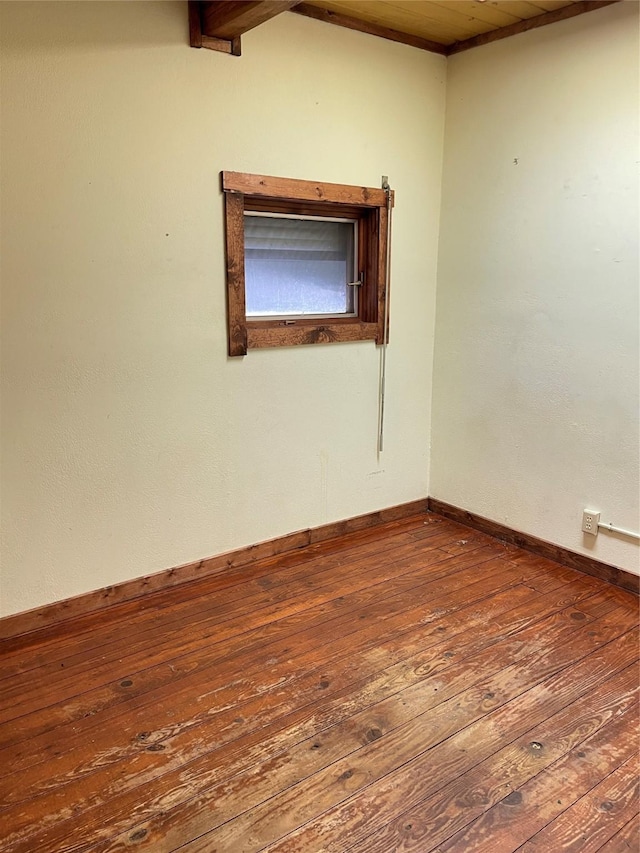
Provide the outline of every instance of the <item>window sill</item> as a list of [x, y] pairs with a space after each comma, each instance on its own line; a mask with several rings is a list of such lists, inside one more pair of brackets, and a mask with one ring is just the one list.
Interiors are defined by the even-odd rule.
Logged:
[[380, 344], [378, 323], [367, 323], [351, 318], [331, 318], [327, 320], [309, 319], [296, 319], [293, 323], [282, 320], [246, 320], [247, 348], [266, 348], [341, 342], [373, 340]]

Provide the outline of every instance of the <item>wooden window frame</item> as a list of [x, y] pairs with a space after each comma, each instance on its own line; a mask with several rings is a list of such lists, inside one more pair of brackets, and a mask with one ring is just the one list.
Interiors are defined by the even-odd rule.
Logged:
[[[244, 356], [250, 348], [280, 347], [321, 343], [374, 340], [377, 345], [384, 342], [388, 221], [394, 201], [393, 193], [381, 189], [289, 179], [225, 171], [221, 175], [225, 201], [228, 346], [229, 356]], [[357, 316], [274, 318], [247, 318], [245, 307], [245, 272], [244, 211], [354, 219], [357, 223], [358, 245], [358, 270], [363, 282], [359, 287]]]

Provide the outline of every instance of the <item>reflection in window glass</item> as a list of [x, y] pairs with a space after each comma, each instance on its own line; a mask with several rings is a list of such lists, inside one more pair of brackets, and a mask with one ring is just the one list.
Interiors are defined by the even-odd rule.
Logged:
[[333, 315], [354, 313], [355, 288], [346, 285], [354, 279], [354, 222], [347, 222], [250, 215], [245, 215], [245, 292], [247, 316], [308, 315], [326, 314]]

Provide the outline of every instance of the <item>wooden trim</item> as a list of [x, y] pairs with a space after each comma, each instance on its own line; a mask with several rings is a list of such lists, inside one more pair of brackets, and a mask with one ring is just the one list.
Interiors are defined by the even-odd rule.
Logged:
[[247, 321], [247, 348], [268, 348], [372, 340], [376, 340], [378, 332], [377, 324], [360, 322], [357, 318], [347, 318], [335, 321], [331, 318], [324, 322], [294, 321], [292, 325], [285, 325], [281, 322], [277, 325], [259, 321]]
[[260, 560], [300, 550], [311, 545], [337, 538], [347, 534], [374, 528], [387, 523], [431, 512], [485, 533], [496, 538], [636, 593], [640, 579], [633, 574], [535, 538], [453, 506], [434, 498], [424, 498], [313, 528], [309, 528], [219, 555], [120, 583], [30, 610], [0, 618], [0, 640], [52, 627], [67, 620], [103, 610], [112, 605], [141, 598], [151, 592], [167, 589], [231, 569], [249, 566]]
[[189, 26], [190, 46], [194, 48], [204, 48], [236, 56], [241, 56], [241, 41], [239, 36], [231, 40], [212, 37], [208, 35], [203, 34], [202, 27], [202, 3], [197, 0], [188, 0], [188, 10]]
[[427, 497], [418, 500], [378, 510], [358, 516], [285, 535], [254, 545], [237, 549], [223, 554], [124, 582], [23, 612], [0, 618], [0, 639], [5, 639], [51, 627], [66, 620], [103, 610], [112, 605], [140, 598], [151, 592], [166, 589], [227, 570], [251, 565], [259, 560], [302, 549], [310, 545], [336, 538], [346, 534], [373, 528], [389, 522], [395, 521], [427, 513]]
[[[385, 343], [385, 304], [388, 297], [386, 284], [387, 274], [387, 249], [389, 213], [386, 207], [380, 209], [377, 221], [377, 239], [376, 244], [378, 249], [376, 261], [377, 294], [377, 304], [376, 308], [377, 326], [376, 344], [381, 345]], [[389, 314], [387, 311], [387, 318], [386, 341], [389, 342]]]
[[189, 0], [189, 17], [190, 45], [195, 48], [205, 48], [237, 56], [241, 55], [240, 34], [281, 13], [288, 10], [304, 16], [439, 54], [447, 56], [567, 19], [617, 3], [622, 0], [580, 0], [562, 8], [548, 12], [447, 45], [365, 21], [305, 3], [297, 3], [293, 0], [277, 0], [258, 2], [243, 0], [216, 0], [207, 3], [200, 0]]
[[244, 195], [244, 211], [249, 211], [298, 215], [321, 216], [358, 220], [363, 216], [364, 208], [352, 205], [322, 202], [320, 208], [318, 202], [286, 199], [277, 199], [266, 197]]
[[637, 594], [640, 592], [640, 577], [630, 572], [601, 562], [591, 557], [577, 553], [513, 529], [465, 510], [431, 497], [427, 500], [429, 511], [487, 534], [507, 543], [512, 544], [545, 558], [585, 573]]
[[220, 39], [232, 40], [272, 18], [288, 10], [298, 2], [298, 0], [213, 0], [201, 3], [202, 34]]
[[215, 38], [210, 36], [202, 35], [202, 47], [205, 48], [216, 51], [226, 53], [233, 56], [241, 56], [241, 39], [238, 37], [230, 41]]
[[[221, 182], [226, 201], [226, 216], [228, 351], [230, 356], [242, 356], [250, 349], [368, 340], [381, 344], [384, 337], [384, 312], [386, 283], [388, 202], [387, 193], [381, 189], [334, 184], [232, 172], [221, 172]], [[363, 286], [359, 288], [357, 317], [336, 316], [324, 318], [254, 319], [245, 317], [244, 228], [243, 214], [245, 210], [313, 215], [345, 216], [357, 221], [358, 243], [358, 272]], [[395, 201], [391, 192], [391, 207]]]
[[405, 33], [329, 10], [303, 3], [298, 3], [291, 11], [304, 16], [353, 30], [372, 35], [442, 55], [447, 55], [447, 45], [443, 44], [411, 34]]
[[194, 48], [202, 48], [202, 23], [200, 11], [200, 3], [195, 0], [188, 0], [188, 14], [189, 26], [190, 46]]
[[414, 501], [396, 505], [361, 515], [319, 526], [308, 530], [310, 540], [309, 544], [315, 544], [333, 539], [348, 534], [374, 528], [381, 525], [425, 514], [428, 510], [428, 498], [422, 498]]
[[320, 203], [335, 203], [374, 208], [386, 206], [386, 194], [384, 190], [371, 188], [266, 176], [224, 171], [222, 171], [222, 189], [228, 193], [242, 193], [248, 196], [262, 196], [270, 198], [309, 201]]
[[508, 25], [471, 38], [456, 42], [449, 46], [446, 53], [450, 55], [512, 36], [533, 29], [551, 24], [611, 5], [621, 0], [582, 0], [571, 5]]
[[231, 357], [247, 355], [247, 326], [245, 308], [244, 231], [244, 200], [241, 194], [225, 193], [226, 241], [227, 318], [228, 324], [228, 353]]

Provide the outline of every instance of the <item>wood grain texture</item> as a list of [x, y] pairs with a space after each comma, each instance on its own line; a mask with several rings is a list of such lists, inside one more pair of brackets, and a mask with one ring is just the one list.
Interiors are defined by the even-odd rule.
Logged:
[[620, 0], [540, 0], [536, 2], [521, 0], [503, 0], [499, 3], [484, 3], [467, 0], [432, 2], [428, 0], [393, 0], [389, 2], [370, 2], [363, 0], [316, 0], [300, 3], [289, 0], [216, 0], [209, 2], [189, 1], [190, 42], [192, 47], [204, 47], [240, 56], [240, 34], [287, 10], [307, 17], [443, 55], [450, 55], [543, 26], [549, 25], [611, 4]]
[[[627, 743], [623, 734], [637, 711], [638, 686], [631, 666], [596, 691], [595, 695], [581, 703], [573, 703], [443, 787], [427, 800], [422, 800], [413, 808], [403, 812], [379, 831], [364, 837], [360, 843], [352, 847], [353, 853], [385, 853], [389, 850], [416, 851], [430, 851], [443, 839], [478, 815], [485, 815], [495, 804], [504, 803], [507, 810], [521, 801], [522, 788], [543, 776], [547, 785], [539, 784], [544, 791], [554, 792], [552, 781], [559, 781], [560, 773], [570, 753], [590, 749], [590, 759], [594, 761], [598, 757], [591, 744], [600, 743], [605, 748], [615, 743], [613, 764], [603, 761], [593, 769], [592, 776], [606, 775], [637, 753], [638, 737]], [[494, 824], [488, 834], [495, 848], [513, 851], [519, 846], [514, 836]], [[459, 840], [453, 848], [459, 851], [475, 850], [467, 836], [463, 846]], [[549, 840], [555, 845], [557, 836], [553, 834]], [[569, 780], [565, 779], [563, 797]]]
[[[248, 585], [246, 597], [225, 597], [222, 592], [217, 597], [221, 603], [194, 617], [194, 637], [162, 638], [162, 627], [145, 622], [144, 637], [132, 637], [124, 630], [122, 641], [109, 637], [108, 651], [101, 652], [102, 664], [97, 683], [115, 679], [124, 666], [128, 672], [144, 671], [136, 680], [137, 695], [170, 682], [175, 686], [180, 677], [193, 675], [194, 671], [213, 664], [219, 660], [220, 649], [212, 648], [215, 643], [224, 642], [225, 659], [254, 645], [262, 647], [268, 638], [269, 643], [279, 642], [298, 630], [302, 611], [309, 630], [325, 623], [329, 617], [339, 619], [332, 626], [336, 632], [350, 630], [352, 602], [359, 607], [375, 603], [376, 590], [362, 589], [361, 570], [365, 561], [354, 560], [355, 579], [346, 572], [340, 586], [344, 593], [337, 602], [333, 600], [336, 590], [335, 578], [327, 585], [322, 575], [318, 580], [303, 582], [304, 574], [310, 567], [304, 564], [300, 573], [295, 569], [291, 572], [294, 582], [289, 595], [284, 595], [274, 579], [275, 593], [262, 591], [263, 606], [242, 620], [243, 631], [238, 635], [233, 617], [254, 606], [256, 597], [250, 594], [252, 588]], [[91, 666], [94, 655], [83, 653], [76, 655], [67, 646], [63, 673], [55, 666], [41, 666], [39, 683], [34, 685], [32, 669], [22, 669], [23, 678], [15, 678], [10, 686], [5, 685], [0, 702], [0, 716], [6, 720], [14, 718], [17, 697], [22, 713], [34, 702], [36, 707], [42, 689], [55, 688], [60, 699], [73, 696], [78, 679], [82, 678], [88, 690], [94, 684]], [[384, 562], [379, 566], [369, 564], [370, 583], [386, 581], [389, 593], [395, 596], [385, 604], [386, 613], [400, 606], [408, 594], [407, 587], [418, 588], [422, 586], [421, 576], [426, 567], [416, 568], [399, 553], [397, 566], [393, 571], [403, 573], [397, 589]], [[168, 647], [182, 660], [168, 675], [161, 667]], [[489, 560], [484, 549], [472, 549], [469, 559], [475, 564]], [[436, 549], [433, 555], [437, 562], [444, 562], [443, 571], [450, 572], [450, 558]], [[491, 590], [496, 566], [488, 562], [486, 589]], [[440, 580], [440, 572], [432, 566], [430, 557], [428, 568], [430, 577]], [[276, 626], [270, 625], [275, 611], [281, 616]], [[455, 562], [464, 570], [465, 558], [459, 556]], [[504, 586], [504, 571], [497, 580], [498, 587]], [[515, 579], [522, 579], [522, 570], [516, 569]], [[431, 592], [438, 590], [430, 580]], [[435, 547], [435, 539], [429, 543]]]
[[[193, 774], [193, 781], [201, 783], [202, 791], [196, 802], [187, 802], [172, 815], [160, 816], [145, 823], [148, 839], [154, 839], [158, 850], [170, 849], [178, 812], [180, 829], [196, 836], [204, 830], [212, 828], [211, 811], [215, 804], [216, 820], [223, 824], [225, 817], [234, 817], [234, 801], [241, 791], [245, 806], [258, 805], [278, 787], [284, 787], [293, 780], [307, 777], [382, 735], [382, 730], [372, 726], [372, 720], [386, 719], [388, 726], [398, 725], [416, 715], [419, 704], [421, 712], [425, 710], [423, 680], [447, 668], [447, 690], [439, 697], [434, 693], [432, 702], [446, 698], [445, 693], [452, 696], [464, 688], [465, 681], [463, 653], [457, 663], [443, 656], [440, 643], [388, 668], [361, 688], [334, 696], [323, 715], [324, 728], [320, 740], [308, 726], [308, 717], [296, 727], [288, 726], [249, 750], [244, 750], [237, 768], [241, 772], [232, 784], [227, 782], [214, 784], [212, 788], [205, 788], [205, 779], [199, 774]], [[564, 632], [577, 629], [576, 623], [554, 616], [549, 619], [549, 627]], [[272, 758], [267, 776], [260, 764], [265, 755], [280, 756], [277, 760]], [[487, 661], [491, 658], [499, 666], [500, 649], [488, 649], [489, 655], [481, 656]], [[159, 796], [168, 780], [160, 779], [156, 787]], [[175, 774], [176, 783], [186, 780], [184, 772]], [[475, 657], [467, 658], [470, 664], [475, 662]], [[512, 642], [507, 646], [515, 648], [517, 644]], [[228, 803], [227, 810], [223, 810], [223, 803]], [[472, 653], [472, 646], [465, 650]]]
[[[381, 2], [374, 0], [308, 0], [311, 6], [339, 15], [344, 14], [377, 26], [383, 27], [446, 45], [469, 38], [500, 26], [512, 24], [542, 14], [547, 10], [534, 3], [521, 0], [502, 0], [490, 3], [466, 3], [455, 0], [442, 0], [438, 3], [427, 0], [388, 0]], [[552, 9], [571, 4], [572, 0], [557, 0]]]
[[624, 763], [610, 774], [590, 791], [520, 848], [523, 853], [539, 853], [553, 849], [567, 853], [596, 853], [607, 842], [615, 836], [620, 825], [625, 825], [637, 813], [639, 788], [637, 752]]
[[640, 814], [636, 813], [630, 821], [604, 844], [597, 853], [636, 853], [640, 847]]
[[378, 333], [377, 324], [354, 321], [342, 323], [328, 321], [312, 323], [306, 322], [276, 325], [247, 321], [247, 348], [263, 348], [321, 344], [370, 340], [377, 341]]
[[516, 35], [540, 27], [552, 24], [589, 12], [594, 11], [620, 1], [621, 0], [582, 0], [552, 11], [482, 34], [473, 37], [462, 41], [458, 41], [448, 47], [447, 55], [451, 55], [498, 40]]
[[207, 0], [201, 4], [202, 31], [204, 35], [225, 40], [232, 40], [296, 5], [297, 0]]
[[247, 336], [245, 294], [245, 255], [244, 232], [244, 213], [243, 196], [239, 194], [225, 194], [225, 228], [227, 303], [228, 353], [230, 357], [246, 355], [248, 343]]
[[[582, 691], [573, 680], [569, 685], [563, 671], [540, 683], [531, 681], [529, 689], [503, 692], [507, 684], [498, 677], [467, 693], [464, 701], [443, 703], [439, 713], [430, 713], [428, 731], [422, 734], [421, 742], [426, 748], [410, 759], [406, 758], [406, 739], [415, 728], [406, 731], [403, 740], [389, 738], [386, 745], [404, 756], [404, 762], [394, 767], [394, 758], [379, 742], [374, 760], [351, 762], [350, 785], [341, 786], [336, 766], [332, 784], [313, 794], [323, 813], [266, 847], [269, 853], [300, 853], [311, 849], [337, 851], [342, 849], [342, 838], [348, 837], [352, 848], [357, 843], [368, 849], [365, 839], [404, 812], [435, 796], [451, 780], [462, 774], [473, 752], [472, 767], [499, 751], [501, 738], [507, 736], [511, 740], [524, 735], [541, 722], [575, 702], [580, 702]], [[603, 653], [595, 652], [588, 660], [596, 668], [587, 676], [587, 658], [572, 667], [577, 676], [586, 675], [593, 691], [610, 678]], [[628, 651], [620, 662], [625, 670], [632, 660]], [[189, 852], [207, 849], [197, 843], [185, 846]], [[621, 651], [632, 641], [627, 638], [614, 646]], [[399, 844], [386, 849], [403, 850]], [[537, 743], [533, 732], [530, 743]], [[553, 844], [545, 850], [555, 850]], [[263, 833], [272, 831], [266, 826]], [[576, 707], [569, 713], [576, 715]]]
[[291, 11], [304, 16], [367, 34], [415, 47], [424, 50], [444, 55], [447, 51], [446, 44], [439, 41], [396, 29], [374, 21], [364, 19], [358, 16], [358, 9], [354, 10], [355, 14], [348, 15], [336, 10], [328, 9], [312, 3], [304, 2], [293, 7]]
[[201, 7], [199, 0], [188, 0], [188, 14], [189, 26], [190, 46], [196, 48], [202, 48], [202, 30]]
[[386, 316], [386, 330], [385, 326], [385, 309], [390, 295], [387, 283], [389, 277], [387, 267], [390, 262], [390, 255], [388, 255], [388, 244], [391, 210], [387, 208], [380, 208], [377, 220], [372, 226], [377, 229], [377, 234], [373, 244], [376, 248], [375, 266], [371, 273], [377, 284], [377, 288], [372, 295], [376, 297], [375, 315], [377, 322], [377, 329], [376, 344], [381, 345], [389, 342], [390, 312], [388, 305]]
[[[124, 645], [132, 640], [123, 627], [136, 602], [118, 606], [118, 617], [112, 609], [112, 630], [101, 633], [96, 647], [95, 618], [86, 617], [77, 641], [56, 643], [53, 658], [41, 650], [18, 671], [27, 674], [28, 683], [32, 682], [34, 664], [41, 664], [44, 680], [53, 678], [58, 702], [30, 715], [14, 716], [9, 732], [0, 733], [0, 745], [19, 744], [19, 754], [10, 754], [11, 765], [16, 769], [38, 762], [46, 752], [46, 744], [37, 738], [54, 727], [76, 724], [79, 719], [85, 728], [99, 711], [103, 720], [124, 703], [144, 704], [146, 694], [168, 688], [178, 680], [204, 668], [218, 659], [220, 648], [210, 648], [216, 642], [223, 642], [226, 656], [295, 634], [302, 619], [308, 627], [326, 622], [328, 618], [351, 612], [353, 608], [367, 606], [375, 599], [377, 585], [390, 577], [384, 566], [373, 574], [370, 559], [363, 557], [372, 543], [364, 544], [354, 549], [354, 570], [367, 564], [369, 589], [363, 580], [340, 578], [340, 589], [351, 594], [335, 598], [336, 590], [322, 583], [312, 598], [307, 590], [284, 599], [279, 608], [268, 603], [248, 620], [240, 623], [244, 630], [238, 630], [238, 621], [232, 621], [212, 636], [202, 627], [201, 600], [209, 596], [215, 601], [223, 597], [215, 582], [224, 578], [215, 577], [199, 582], [188, 598], [179, 600], [185, 589], [166, 591], [152, 597], [158, 603], [151, 611], [137, 614], [133, 636], [148, 636], [157, 655], [154, 631], [158, 618], [156, 611], [171, 594], [178, 597], [178, 603], [171, 608], [172, 617], [163, 616], [158, 626], [171, 633], [181, 626], [188, 612], [190, 631], [172, 650], [179, 657], [168, 670], [161, 662], [154, 667], [152, 661], [142, 660], [148, 666], [132, 676], [131, 659], [120, 659], [121, 653], [111, 637], [122, 633]], [[78, 655], [100, 647], [102, 657], [106, 645], [116, 664], [114, 681], [109, 681], [108, 667], [104, 663], [99, 672], [90, 671], [91, 655], [86, 656], [83, 668], [77, 668], [66, 685], [55, 679], [56, 667], [66, 669], [78, 659]], [[335, 566], [336, 557], [328, 544], [310, 547], [311, 559], [302, 562], [302, 568], [313, 574], [318, 559], [325, 566]], [[256, 586], [274, 590], [274, 600], [279, 601], [284, 595], [278, 587], [278, 575], [269, 573], [269, 565], [253, 567]], [[428, 570], [436, 578], [450, 571], [452, 558], [435, 546], [439, 543], [434, 539]], [[456, 566], [479, 564], [491, 558], [491, 549], [475, 547], [470, 553], [455, 558]], [[589, 591], [585, 590], [566, 596], [552, 590], [549, 594], [551, 603], [562, 600], [563, 606], [583, 600]], [[293, 554], [277, 559], [281, 569], [285, 560], [295, 579], [299, 564]], [[84, 691], [81, 698], [65, 700], [63, 696], [72, 694], [79, 677], [84, 682]], [[392, 541], [397, 545], [407, 534], [396, 528]], [[408, 577], [399, 582], [399, 588], [420, 582]], [[27, 710], [27, 696], [19, 705], [20, 713]], [[439, 570], [430, 565], [432, 559], [443, 564]], [[275, 613], [281, 614], [277, 626], [271, 624]], [[247, 595], [247, 606], [252, 606], [251, 596]], [[125, 668], [129, 675], [123, 679], [122, 673]], [[242, 588], [236, 583], [236, 592], [241, 593]], [[26, 636], [19, 648], [25, 649]], [[214, 605], [213, 616], [219, 610]], [[156, 621], [148, 624], [155, 615]], [[561, 579], [555, 589], [562, 585]]]
[[309, 545], [357, 531], [367, 531], [380, 525], [426, 512], [427, 497], [418, 500], [378, 510], [348, 519], [292, 533], [267, 541], [128, 581], [23, 612], [0, 618], [0, 640], [45, 629], [74, 618], [101, 611], [116, 604], [143, 598], [149, 593], [173, 588], [207, 576], [251, 565], [266, 558], [298, 550]]
[[[382, 523], [380, 532], [369, 528], [345, 530], [350, 521], [344, 522], [340, 558], [334, 554], [331, 539], [322, 539], [323, 528], [312, 532], [319, 540], [301, 549], [262, 559], [195, 580], [186, 585], [155, 592], [152, 598], [144, 598], [113, 605], [111, 627], [101, 634], [101, 641], [116, 658], [119, 654], [118, 645], [123, 643], [130, 651], [132, 640], [144, 643], [153, 633], [183, 619], [186, 611], [190, 613], [190, 626], [219, 614], [223, 620], [244, 602], [248, 607], [256, 595], [261, 596], [262, 612], [271, 604], [282, 602], [283, 588], [296, 594], [301, 584], [304, 589], [307, 607], [314, 603], [309, 590], [323, 589], [325, 577], [335, 583], [333, 570], [340, 561], [348, 561], [343, 588], [349, 588], [348, 576], [353, 572], [357, 573], [363, 562], [376, 560], [382, 565], [372, 567], [373, 578], [379, 570], [385, 575], [383, 554], [387, 547], [392, 548], [400, 561], [411, 554], [417, 532], [428, 534], [434, 549], [433, 556], [441, 560], [449, 557], [448, 545], [439, 532], [441, 526], [431, 523], [425, 526], [422, 515]], [[93, 631], [101, 613], [90, 613], [74, 620], [74, 634], [67, 634], [53, 647], [55, 651], [48, 654], [46, 642], [50, 637], [41, 631], [36, 635], [24, 635], [3, 641], [3, 655], [0, 664], [0, 680], [15, 676], [40, 668], [45, 671], [64, 655], [68, 667], [70, 658], [82, 653], [90, 657], [97, 644]], [[474, 541], [468, 543], [466, 555], [472, 553], [477, 561], [479, 552], [489, 558], [500, 553]], [[171, 616], [160, 619], [155, 610], [171, 602]], [[38, 642], [40, 650], [24, 659], [23, 650]], [[385, 546], [379, 546], [376, 538], [382, 532], [385, 537]], [[558, 577], [552, 589], [560, 587], [565, 580]], [[127, 621], [135, 612], [136, 620], [131, 624]]]
[[429, 498], [428, 502], [430, 511], [488, 534], [506, 542], [595, 577], [599, 578], [636, 594], [640, 593], [640, 577], [624, 570], [598, 561], [585, 555], [579, 554], [527, 534], [516, 531], [501, 524], [482, 517], [434, 498]]
[[202, 12], [203, 4], [197, 0], [188, 0], [188, 10], [189, 28], [190, 46], [194, 48], [204, 48], [237, 56], [241, 56], [241, 41], [239, 36], [231, 40], [213, 37], [202, 33]]
[[[464, 15], [468, 18], [477, 21], [494, 28], [516, 23], [523, 18], [503, 8], [506, 4], [479, 2], [475, 0], [457, 0], [454, 7], [446, 2], [432, 2], [432, 11], [438, 15], [442, 9], [442, 15]], [[541, 7], [537, 2], [537, 15], [549, 10]], [[560, 5], [568, 5], [565, 0], [561, 0]]]
[[[267, 348], [373, 340], [379, 345], [383, 341], [385, 301], [387, 297], [388, 230], [389, 212], [394, 203], [394, 193], [370, 188], [320, 183], [222, 171], [221, 178], [227, 206], [227, 237], [228, 335], [230, 356], [244, 356], [248, 348]], [[357, 316], [336, 316], [319, 319], [310, 317], [247, 318], [245, 312], [244, 235], [243, 210], [318, 216], [327, 215], [340, 216], [344, 205], [345, 215], [357, 222], [358, 274], [362, 286], [358, 288]]]
[[525, 2], [521, 0], [503, 0], [499, 3], [468, 2], [464, 0], [432, 2], [428, 0], [393, 0], [389, 2], [372, 2], [368, 0], [309, 0], [293, 9], [296, 13], [438, 53], [450, 54], [514, 35], [529, 29], [554, 23], [598, 7], [598, 3], [576, 2], [569, 0], [541, 0], [537, 2]]
[[[89, 819], [93, 818], [92, 833], [102, 834], [100, 810], [103, 805], [101, 801], [105, 794], [105, 790], [112, 786], [115, 798], [112, 802], [111, 821], [106, 831], [113, 831], [117, 820], [124, 821], [130, 819], [131, 812], [141, 795], [146, 799], [153, 794], [152, 801], [159, 797], [161, 801], [168, 779], [160, 777], [154, 785], [149, 781], [153, 775], [152, 768], [161, 764], [163, 773], [175, 767], [174, 780], [182, 789], [187, 778], [187, 771], [180, 766], [189, 754], [196, 758], [195, 750], [202, 749], [202, 744], [208, 742], [203, 731], [197, 732], [198, 738], [193, 740], [193, 730], [190, 735], [186, 732], [181, 735], [177, 733], [171, 738], [160, 741], [164, 748], [162, 760], [153, 755], [132, 756], [128, 763], [131, 769], [142, 770], [143, 762], [147, 764], [145, 788], [143, 792], [136, 786], [128, 793], [131, 783], [135, 784], [135, 776], [130, 783], [122, 779], [122, 772], [118, 764], [112, 760], [109, 767], [105, 767], [99, 775], [87, 772], [90, 768], [80, 761], [80, 769], [73, 773], [62, 767], [55, 769], [60, 778], [49, 778], [38, 799], [38, 806], [45, 814], [55, 805], [56, 796], [46, 794], [55, 786], [65, 785], [66, 796], [69, 801], [77, 800], [79, 809], [81, 803], [83, 808], [96, 807], [91, 814], [85, 814], [85, 824], [87, 828]], [[207, 780], [216, 781], [216, 774], [206, 771], [212, 759], [205, 753], [199, 760], [190, 764], [188, 773], [191, 779], [189, 790], [193, 794], [196, 788], [206, 786]], [[36, 765], [32, 771], [13, 775], [13, 799], [23, 800], [31, 785], [40, 778], [41, 771]], [[217, 788], [210, 794], [203, 795], [203, 801], [194, 817], [192, 827], [189, 831], [199, 834], [195, 823], [199, 826], [208, 818], [207, 813], [214, 802], [218, 808], [222, 800], [221, 789]], [[56, 838], [56, 844], [62, 844], [65, 836], [65, 827], [61, 826], [59, 830], [48, 829], [46, 834], [31, 840], [51, 848]], [[160, 839], [164, 836], [163, 821], [146, 825], [147, 835], [151, 840], [152, 830], [158, 848], [162, 847]], [[322, 673], [316, 675], [316, 693], [319, 678], [325, 685], [325, 695], [331, 695], [334, 682], [331, 671], [325, 668]], [[424, 668], [424, 661], [431, 659], [422, 652], [415, 662], [416, 669], [414, 678], [419, 681], [421, 677], [426, 677], [429, 670]], [[223, 721], [219, 716], [212, 721], [212, 732], [217, 731], [216, 739], [220, 745], [221, 731], [224, 732]], [[191, 822], [188, 816], [193, 811], [190, 806], [186, 809], [180, 809], [180, 825], [184, 827]], [[250, 795], [249, 783], [246, 776], [240, 783], [245, 803]], [[342, 702], [333, 704], [334, 717], [338, 712], [348, 714], [349, 706]], [[246, 762], [245, 769], [251, 767], [256, 758], [256, 749], [251, 757], [243, 750], [241, 754]], [[464, 673], [460, 671], [457, 678], [452, 680], [452, 689], [457, 682], [459, 691], [464, 683]], [[565, 629], [558, 622], [558, 630], [565, 632], [577, 627], [575, 622], [571, 625], [568, 619]], [[397, 670], [394, 676], [386, 679], [387, 688], [391, 688], [399, 675]], [[178, 752], [176, 739], [193, 741], [189, 749], [186, 742]], [[371, 700], [371, 685], [369, 685], [363, 697], [365, 704]], [[268, 750], [260, 747], [262, 757], [268, 755], [275, 746], [267, 744]], [[276, 766], [272, 765], [267, 782], [271, 784]], [[241, 706], [233, 710], [229, 709], [227, 716], [237, 716]], [[49, 815], [57, 824], [61, 816], [54, 813]], [[262, 770], [256, 776], [256, 782], [262, 781]], [[93, 750], [99, 745], [93, 735]], [[380, 679], [376, 679], [381, 690], [384, 682]], [[34, 814], [32, 809], [27, 819], [33, 820]], [[4, 806], [10, 805], [10, 799], [4, 799]], [[283, 737], [278, 734], [277, 743], [281, 743]], [[151, 741], [147, 739], [146, 743], [157, 744], [156, 740]], [[169, 818], [172, 822], [177, 818], [175, 814]], [[302, 752], [313, 746], [308, 744]], [[323, 751], [317, 755], [325, 756]], [[315, 750], [311, 754], [317, 756]], [[251, 722], [245, 728], [251, 727]], [[261, 790], [266, 790], [263, 784]]]
[[636, 748], [638, 613], [633, 595], [424, 510], [423, 500], [411, 516], [400, 506], [372, 519], [366, 516], [308, 532], [306, 546], [282, 554], [268, 553], [249, 564], [72, 620], [50, 632], [34, 632], [7, 642], [0, 666], [0, 814], [0, 846], [4, 853], [88, 853], [202, 851], [353, 851], [466, 850], [477, 841], [504, 851], [542, 839], [549, 851], [574, 838], [566, 828], [584, 822], [597, 844], [624, 843], [633, 833], [632, 789], [625, 773]]
[[241, 193], [248, 196], [265, 196], [270, 198], [309, 201], [319, 203], [356, 205], [360, 207], [386, 207], [386, 192], [381, 189], [320, 182], [316, 182], [261, 175], [222, 171], [222, 187], [225, 192], [234, 193]]
[[437, 847], [437, 853], [465, 853], [468, 849], [478, 853], [510, 853], [539, 832], [620, 765], [637, 754], [638, 746], [637, 732], [628, 738], [629, 714], [637, 714], [637, 699], [624, 711], [619, 705], [610, 706], [604, 715], [602, 707], [597, 710], [603, 725], [570, 749], [559, 759], [517, 788], [513, 787], [504, 797], [444, 843]]

